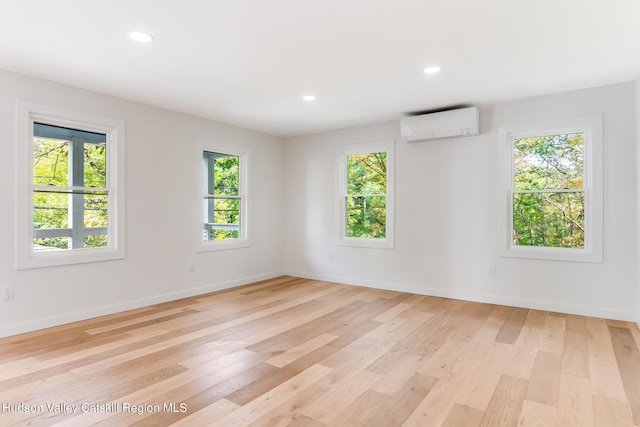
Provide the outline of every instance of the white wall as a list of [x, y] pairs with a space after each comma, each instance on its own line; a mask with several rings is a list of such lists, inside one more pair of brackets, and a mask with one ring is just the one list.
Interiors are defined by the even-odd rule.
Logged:
[[640, 328], [640, 75], [635, 83], [635, 93], [636, 97], [635, 102], [635, 118], [636, 140], [636, 180], [638, 187], [638, 192], [637, 217], [636, 222], [638, 226], [638, 256], [637, 260], [638, 276], [637, 300], [636, 315], [636, 321]]
[[[634, 116], [635, 89], [633, 83], [616, 85], [481, 107], [481, 136], [470, 138], [409, 144], [400, 140], [398, 120], [287, 139], [285, 147], [285, 272], [294, 275], [427, 294], [629, 320], [636, 318], [638, 295], [638, 258], [636, 209], [638, 197]], [[500, 125], [590, 114], [604, 114], [605, 176], [605, 243], [603, 264], [574, 263], [501, 258], [497, 256], [497, 131]], [[396, 138], [396, 250], [369, 249], [335, 246], [334, 189], [335, 165], [334, 150], [337, 145]], [[490, 266], [496, 266], [496, 277], [489, 277]]]
[[[15, 301], [0, 302], [0, 336], [12, 334], [240, 284], [282, 274], [282, 204], [283, 141], [279, 138], [22, 75], [0, 70], [0, 183], [0, 199], [4, 204], [0, 209], [0, 286], [15, 285]], [[15, 129], [16, 99], [21, 99], [86, 112], [126, 119], [126, 198], [127, 254], [124, 260], [60, 267], [16, 271], [14, 267]], [[253, 156], [251, 164], [252, 218], [251, 248], [195, 254], [198, 185], [196, 145], [198, 137], [251, 147]], [[195, 272], [189, 272], [190, 263], [195, 264]]]

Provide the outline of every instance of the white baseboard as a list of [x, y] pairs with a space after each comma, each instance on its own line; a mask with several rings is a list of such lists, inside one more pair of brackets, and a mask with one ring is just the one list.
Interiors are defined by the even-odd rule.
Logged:
[[412, 285], [365, 280], [349, 277], [328, 275], [298, 271], [286, 270], [284, 274], [298, 277], [366, 287], [439, 297], [486, 303], [555, 312], [634, 322], [635, 318], [632, 313], [611, 310], [588, 306], [565, 304], [552, 301], [546, 301], [472, 292], [464, 290], [433, 288]]
[[272, 272], [264, 274], [237, 279], [230, 281], [194, 288], [187, 289], [124, 302], [91, 308], [61, 315], [36, 319], [27, 322], [4, 325], [0, 326], [0, 338], [52, 327], [120, 312], [184, 298], [208, 293], [231, 288], [273, 278], [284, 274], [281, 272]]

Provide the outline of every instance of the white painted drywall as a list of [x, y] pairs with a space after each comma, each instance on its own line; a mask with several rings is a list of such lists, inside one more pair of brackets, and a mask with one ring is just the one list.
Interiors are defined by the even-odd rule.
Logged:
[[[637, 207], [638, 185], [636, 178], [635, 89], [632, 83], [621, 84], [481, 107], [481, 135], [462, 139], [409, 143], [400, 140], [398, 121], [393, 121], [291, 138], [285, 143], [285, 272], [292, 275], [434, 295], [629, 320], [636, 318], [638, 285]], [[604, 114], [605, 225], [604, 263], [596, 264], [501, 258], [497, 256], [497, 209], [498, 129], [501, 125], [591, 114]], [[395, 250], [354, 248], [334, 245], [336, 235], [334, 178], [336, 174], [334, 154], [335, 146], [396, 138], [396, 207]], [[496, 277], [489, 277], [489, 269], [496, 266]]]
[[638, 270], [637, 293], [636, 322], [640, 328], [640, 75], [635, 83], [635, 117], [636, 143], [636, 182], [638, 186], [638, 200], [636, 213], [637, 217], [636, 222], [638, 226], [638, 256], [636, 260]]
[[[282, 274], [283, 142], [280, 138], [26, 76], [0, 70], [0, 190], [0, 286], [15, 285], [15, 300], [0, 303], [0, 336], [12, 334], [245, 283]], [[15, 131], [17, 99], [119, 118], [126, 120], [126, 260], [17, 271], [14, 267]], [[195, 253], [198, 187], [197, 138], [236, 144], [251, 148], [254, 157], [251, 163], [251, 247], [236, 250]], [[189, 272], [190, 263], [195, 265], [195, 272]]]

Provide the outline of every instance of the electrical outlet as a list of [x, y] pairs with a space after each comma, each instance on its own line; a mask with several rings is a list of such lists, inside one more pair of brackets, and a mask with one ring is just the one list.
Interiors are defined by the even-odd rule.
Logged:
[[13, 300], [15, 296], [14, 290], [14, 286], [6, 286], [2, 288], [2, 300], [4, 301]]
[[490, 266], [489, 269], [489, 277], [495, 277], [496, 275], [496, 267], [494, 266]]

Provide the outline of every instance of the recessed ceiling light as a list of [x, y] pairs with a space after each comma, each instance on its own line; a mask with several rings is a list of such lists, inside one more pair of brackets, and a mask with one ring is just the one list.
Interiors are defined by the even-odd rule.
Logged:
[[135, 31], [129, 33], [129, 37], [134, 40], [145, 43], [147, 43], [153, 40], [153, 36], [147, 33]]
[[316, 98], [315, 95], [308, 94], [310, 95], [304, 95], [302, 98], [303, 100], [308, 102], [315, 101]]
[[440, 72], [441, 71], [441, 67], [439, 66], [430, 66], [424, 69], [424, 73], [429, 74], [435, 74]]

